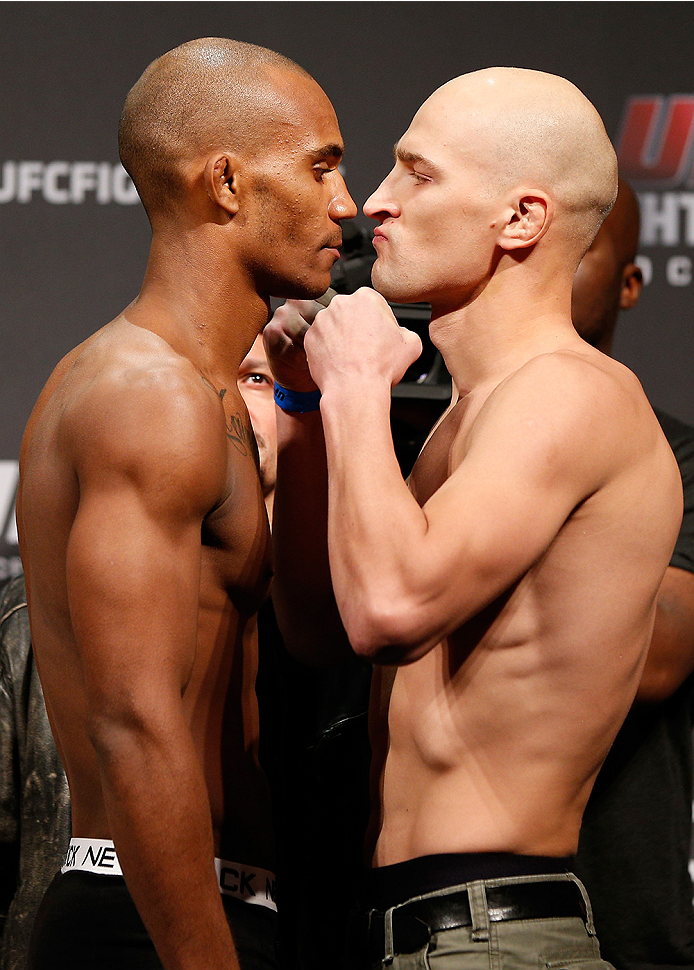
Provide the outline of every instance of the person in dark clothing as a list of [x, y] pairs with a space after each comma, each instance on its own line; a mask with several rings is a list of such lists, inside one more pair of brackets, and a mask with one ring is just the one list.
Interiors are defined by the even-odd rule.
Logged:
[[0, 932], [0, 969], [5, 970], [24, 970], [28, 943], [35, 912], [46, 889], [63, 859], [70, 837], [70, 803], [66, 776], [55, 745], [48, 720], [41, 686], [34, 661], [29, 629], [24, 577], [20, 576], [5, 584], [0, 592], [0, 895]]
[[[684, 488], [684, 514], [680, 534], [660, 591], [653, 637], [635, 702], [599, 774], [583, 818], [575, 871], [588, 888], [603, 955], [619, 970], [649, 970], [694, 967], [694, 910], [692, 906], [692, 884], [688, 869], [692, 812], [692, 736], [694, 713], [694, 428], [659, 410], [655, 412], [679, 464]], [[634, 262], [639, 232], [638, 202], [631, 188], [622, 179], [616, 203], [577, 272], [573, 294], [573, 318], [577, 331], [592, 345], [610, 355], [619, 311], [635, 305], [642, 287], [641, 273]]]

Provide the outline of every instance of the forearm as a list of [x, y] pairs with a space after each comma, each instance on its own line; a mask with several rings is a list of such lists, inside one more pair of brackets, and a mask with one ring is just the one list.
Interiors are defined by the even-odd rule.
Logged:
[[425, 634], [417, 643], [419, 625], [416, 611], [427, 530], [427, 518], [403, 480], [394, 451], [389, 421], [390, 387], [386, 386], [336, 387], [324, 394], [322, 406], [329, 474], [329, 543], [331, 572], [338, 605], [354, 650], [376, 662], [395, 663], [409, 662], [434, 645]]
[[330, 577], [326, 528], [328, 499], [325, 448], [320, 413], [316, 411], [304, 414], [286, 413], [278, 409], [278, 467], [273, 526], [275, 565], [273, 600], [280, 628], [290, 651], [300, 659], [315, 663], [339, 661], [351, 652], [336, 605]]
[[694, 574], [682, 569], [668, 567], [658, 597], [653, 633], [636, 698], [636, 702], [657, 702], [665, 700], [674, 693], [694, 669]]
[[103, 722], [91, 733], [98, 758], [104, 798], [111, 834], [130, 892], [166, 970], [239, 970], [214, 871], [214, 845], [205, 779], [186, 724], [176, 718], [161, 718], [157, 725], [121, 725]]

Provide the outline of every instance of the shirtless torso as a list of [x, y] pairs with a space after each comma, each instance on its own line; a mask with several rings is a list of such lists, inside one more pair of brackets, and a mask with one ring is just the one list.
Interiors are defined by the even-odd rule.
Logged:
[[[324, 624], [337, 608], [352, 649], [378, 666], [370, 722], [373, 747], [372, 816], [366, 908], [372, 910], [364, 943], [375, 965], [420, 966], [432, 951], [440, 967], [451, 966], [563, 966], [565, 960], [599, 964], [585, 898], [579, 903], [567, 857], [576, 851], [581, 816], [596, 774], [635, 695], [653, 626], [657, 594], [679, 530], [683, 498], [677, 465], [635, 376], [579, 339], [570, 319], [574, 271], [617, 195], [617, 159], [595, 108], [564, 78], [501, 67], [461, 76], [433, 92], [395, 147], [395, 166], [363, 208], [376, 222], [371, 289], [334, 299], [303, 336], [309, 375], [321, 392], [320, 417], [280, 416], [276, 519], [290, 508], [297, 527], [284, 534], [275, 528], [279, 615], [298, 654], [317, 654], [334, 640], [305, 620], [309, 602]], [[415, 335], [400, 328], [384, 298], [400, 302], [428, 301], [432, 307], [430, 334], [460, 394], [426, 444], [406, 487], [395, 457], [389, 422], [391, 389], [422, 350]], [[312, 446], [316, 465], [324, 447], [328, 481], [311, 471], [293, 488]], [[288, 310], [268, 331], [267, 345], [282, 348], [281, 330], [293, 331]], [[566, 945], [557, 946], [555, 921], [566, 918]], [[328, 559], [333, 590], [326, 590], [318, 569]]]
[[[130, 695], [157, 690], [174, 639], [175, 661], [169, 671], [171, 690], [183, 696], [181, 716], [190, 729], [209, 793], [216, 853], [270, 868], [272, 860], [267, 789], [257, 761], [257, 708], [254, 689], [257, 647], [255, 613], [267, 592], [270, 578], [269, 531], [257, 474], [256, 451], [250, 424], [234, 381], [222, 394], [157, 334], [133, 325], [123, 315], [75, 350], [58, 365], [32, 414], [24, 441], [19, 506], [20, 538], [26, 570], [34, 644], [51, 720], [71, 787], [74, 836], [112, 839], [95, 751], [88, 738], [113, 712], [95, 709], [84, 682], [94, 691], [102, 680]], [[96, 574], [92, 549], [97, 542], [109, 550]], [[174, 512], [188, 504], [187, 521], [183, 527]], [[87, 582], [68, 582], [89, 566]]]
[[[376, 661], [371, 710], [373, 819], [366, 857], [378, 867], [439, 853], [497, 851], [564, 858], [575, 852], [582, 813], [596, 775], [635, 694], [653, 624], [656, 595], [681, 519], [681, 486], [676, 463], [637, 379], [625, 368], [587, 345], [565, 324], [515, 351], [509, 368], [494, 366], [491, 379], [480, 383], [447, 411], [424, 446], [405, 491], [389, 440], [387, 386], [376, 373], [395, 367], [404, 340], [384, 302], [366, 289], [348, 298], [337, 298], [305, 335], [312, 371], [324, 385], [321, 416], [279, 417], [280, 439], [316, 434], [321, 421], [333, 470], [328, 540], [336, 600], [354, 650]], [[286, 490], [309, 460], [295, 447], [284, 452]], [[304, 592], [318, 616], [328, 608], [316, 595], [317, 572], [309, 573], [303, 564], [291, 575], [312, 577]], [[351, 379], [328, 369], [339, 352]], [[290, 571], [278, 554], [277, 572], [288, 587]], [[292, 562], [308, 541], [295, 534]], [[326, 637], [316, 640], [315, 657], [325, 650]], [[377, 335], [376, 317], [383, 321], [383, 343]], [[292, 491], [292, 515], [300, 498]], [[363, 340], [354, 328], [363, 319]]]
[[[50, 717], [71, 786], [74, 839], [111, 840], [123, 876], [102, 894], [91, 890], [107, 874], [70, 863], [45, 896], [32, 938], [32, 970], [54, 970], [57, 951], [67, 966], [164, 967], [168, 970], [237, 970], [246, 963], [274, 968], [273, 857], [268, 791], [258, 761], [256, 612], [269, 591], [271, 568], [268, 521], [259, 478], [257, 447], [238, 385], [239, 366], [268, 318], [271, 293], [315, 297], [326, 290], [341, 240], [340, 221], [356, 211], [338, 167], [344, 149], [335, 113], [323, 90], [299, 66], [272, 51], [224, 38], [200, 38], [167, 52], [147, 67], [126, 98], [119, 128], [120, 157], [138, 190], [153, 228], [150, 255], [140, 294], [122, 314], [66, 357], [51, 377], [33, 412], [23, 441], [18, 516], [36, 655]], [[112, 933], [81, 936], [80, 927], [110, 920], [123, 929]], [[82, 901], [106, 897], [105, 912], [82, 918]]]
[[[527, 522], [529, 568], [502, 593], [420, 659], [397, 668], [377, 666], [374, 690], [384, 696], [373, 705], [374, 791], [381, 790], [380, 817], [376, 818], [374, 864], [384, 865], [439, 852], [504, 851], [527, 855], [566, 856], [575, 853], [582, 814], [596, 775], [635, 693], [653, 622], [653, 590], [659, 582], [653, 552], [674, 534], [679, 486], [669, 451], [637, 382], [627, 370], [587, 346], [560, 359], [539, 358], [527, 365], [530, 379], [549, 385], [569, 367], [587, 385], [585, 417], [601, 447], [586, 471], [595, 478], [547, 548], [534, 548], [533, 526]], [[523, 374], [511, 374], [501, 386], [458, 402], [442, 419], [415, 466], [408, 484], [422, 507], [474, 451], [484, 447], [486, 470], [478, 484], [487, 508], [497, 506], [499, 522], [508, 521], [509, 506], [526, 498], [513, 495], [513, 482], [504, 473], [514, 433], [496, 453], [499, 463], [496, 477], [490, 439], [495, 424], [515, 409], [514, 394], [525, 395]], [[603, 405], [591, 415], [590, 384]], [[648, 482], [665, 477], [665, 492], [650, 490]], [[575, 454], [565, 457], [579, 465], [581, 448], [577, 441]], [[504, 538], [495, 541], [503, 556]], [[530, 506], [527, 515], [542, 519]], [[619, 589], [614, 585], [618, 563]]]
[[[214, 856], [254, 868], [274, 870], [268, 788], [258, 762], [258, 717], [255, 690], [257, 659], [256, 612], [268, 590], [271, 572], [268, 522], [258, 477], [257, 454], [250, 423], [233, 376], [217, 383], [171, 345], [171, 330], [130, 309], [73, 351], [55, 369], [30, 418], [22, 447], [18, 518], [34, 647], [50, 719], [70, 785], [74, 838], [113, 840], [129, 888], [165, 965], [177, 966], [196, 935], [216, 926], [207, 948], [212, 962], [234, 957], [212, 865]], [[175, 932], [160, 908], [177, 914]]]

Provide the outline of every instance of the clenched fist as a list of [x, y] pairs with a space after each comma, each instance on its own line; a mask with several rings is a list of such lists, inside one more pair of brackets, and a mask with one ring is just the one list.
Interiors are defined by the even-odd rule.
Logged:
[[305, 335], [321, 306], [313, 300], [288, 300], [278, 308], [263, 331], [263, 340], [269, 363], [276, 381], [282, 386], [295, 391], [304, 392], [316, 390], [316, 385], [311, 376], [304, 349], [304, 341]]
[[323, 392], [331, 381], [364, 382], [384, 381], [391, 387], [400, 381], [407, 369], [422, 353], [422, 344], [418, 335], [400, 326], [384, 298], [373, 289], [361, 288], [352, 295], [334, 297], [328, 308], [319, 311], [310, 330], [307, 325], [303, 334], [305, 352], [312, 379]]

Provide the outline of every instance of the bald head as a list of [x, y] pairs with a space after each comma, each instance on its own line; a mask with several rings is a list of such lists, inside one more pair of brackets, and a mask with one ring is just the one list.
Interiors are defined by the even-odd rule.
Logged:
[[544, 191], [552, 198], [556, 212], [556, 220], [569, 242], [575, 244], [578, 260], [585, 251], [614, 202], [617, 189], [617, 163], [615, 153], [598, 112], [578, 88], [564, 78], [540, 72], [514, 68], [491, 68], [458, 77], [439, 88], [420, 110], [434, 111], [446, 119], [450, 140], [456, 140], [458, 149], [485, 168], [493, 193], [519, 185]]
[[268, 129], [282, 108], [281, 90], [286, 86], [287, 76], [309, 80], [309, 75], [294, 62], [268, 49], [224, 38], [204, 38], [188, 42], [168, 52], [149, 65], [127, 96], [119, 124], [119, 150], [122, 163], [134, 181], [149, 215], [170, 209], [181, 193], [183, 166], [202, 154], [220, 148], [247, 156], [258, 150]]

